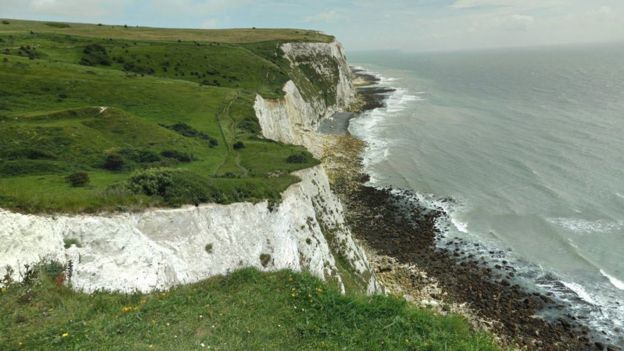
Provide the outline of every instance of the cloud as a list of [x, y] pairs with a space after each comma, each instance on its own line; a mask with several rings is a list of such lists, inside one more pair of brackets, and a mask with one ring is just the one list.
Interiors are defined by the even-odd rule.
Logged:
[[335, 10], [330, 10], [328, 11], [320, 12], [320, 13], [310, 16], [305, 17], [304, 20], [306, 22], [324, 22], [328, 23], [337, 22], [341, 20], [345, 19], [345, 16], [339, 12]]
[[98, 0], [30, 0], [24, 2], [31, 11], [38, 14], [58, 16], [65, 16], [73, 18], [84, 17], [89, 18], [110, 15], [121, 10], [122, 2], [119, 0], [112, 0], [108, 1]]
[[529, 9], [547, 7], [564, 4], [566, 4], [560, 0], [455, 0], [450, 6], [450, 8], [457, 9], [473, 9], [496, 8], [510, 8], [512, 7]]

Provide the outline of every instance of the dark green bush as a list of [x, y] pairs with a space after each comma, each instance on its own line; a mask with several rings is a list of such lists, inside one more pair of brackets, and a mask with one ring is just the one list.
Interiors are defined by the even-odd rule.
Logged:
[[177, 133], [186, 137], [198, 138], [204, 140], [208, 141], [210, 146], [213, 147], [218, 145], [218, 140], [214, 138], [208, 134], [200, 131], [185, 123], [177, 123], [172, 125], [167, 125], [161, 124], [159, 125], [163, 127], [171, 130]]
[[39, 58], [40, 56], [39, 52], [37, 51], [35, 47], [32, 47], [28, 45], [24, 46], [20, 46], [18, 50], [18, 55], [22, 56], [27, 57], [32, 60], [33, 59]]
[[161, 161], [161, 157], [155, 152], [151, 150], [139, 149], [127, 148], [122, 150], [121, 149], [121, 154], [126, 158], [137, 163], [145, 164], [148, 163], [155, 163]]
[[293, 154], [287, 157], [286, 162], [289, 163], [298, 164], [305, 163], [308, 161], [308, 157], [304, 154], [302, 153], [298, 153], [300, 154]]
[[47, 160], [35, 160], [21, 159], [19, 160], [15, 160], [0, 162], [0, 176], [15, 176], [33, 174], [53, 174], [67, 171], [65, 166], [61, 163], [57, 161]]
[[69, 24], [60, 22], [47, 22], [44, 24], [51, 27], [62, 28], [67, 28], [71, 27]]
[[235, 150], [239, 150], [245, 148], [245, 144], [241, 141], [238, 141], [233, 144], [234, 151]]
[[84, 172], [76, 172], [66, 177], [67, 182], [73, 187], [79, 187], [86, 186], [90, 181], [90, 179], [88, 173]]
[[136, 63], [131, 62], [128, 62], [124, 63], [123, 68], [125, 71], [132, 72], [139, 74], [148, 74], [150, 75], [155, 73], [154, 69], [148, 66], [143, 65]]
[[111, 60], [107, 52], [106, 48], [98, 44], [89, 44], [84, 48], [83, 52], [83, 56], [79, 64], [88, 66], [103, 65], [107, 66], [111, 65]]
[[24, 159], [37, 160], [50, 160], [55, 159], [55, 156], [48, 152], [31, 148], [22, 149], [12, 150], [7, 152], [7, 159], [12, 160]]
[[117, 154], [108, 154], [105, 159], [103, 166], [103, 168], [113, 171], [118, 171], [122, 170], [125, 164], [125, 160], [124, 159], [121, 155]]
[[6, 25], [10, 24], [10, 22], [6, 20], [3, 20], [2, 23]]
[[187, 163], [192, 161], [193, 160], [193, 156], [176, 150], [166, 150], [161, 152], [162, 156], [167, 158], [174, 159], [180, 162], [184, 162]]
[[191, 203], [197, 204], [207, 202], [223, 202], [220, 192], [213, 187], [206, 178], [192, 172], [184, 170], [165, 168], [153, 168], [139, 171], [133, 174], [128, 181], [128, 187], [130, 191], [136, 194], [142, 194], [150, 196], [159, 196], [163, 198], [167, 204], [174, 206]]

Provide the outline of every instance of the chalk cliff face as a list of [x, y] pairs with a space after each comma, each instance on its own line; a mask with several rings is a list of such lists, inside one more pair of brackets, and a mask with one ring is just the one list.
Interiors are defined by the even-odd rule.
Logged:
[[[245, 267], [255, 267], [262, 270], [292, 269], [297, 271], [306, 270], [321, 278], [334, 280], [343, 287], [343, 274], [355, 276], [371, 293], [380, 290], [364, 253], [354, 241], [344, 221], [342, 204], [331, 191], [327, 176], [321, 165], [294, 173], [302, 180], [285, 190], [280, 205], [271, 206], [267, 203], [239, 203], [228, 205], [210, 204], [173, 209], [153, 209], [138, 213], [87, 215], [26, 215], [0, 210], [0, 269], [9, 266], [13, 268], [13, 279], [19, 280], [25, 267], [48, 259], [71, 265], [71, 283], [74, 288], [88, 292], [98, 290], [146, 292], [165, 289], [179, 284], [190, 283]], [[322, 146], [321, 137], [314, 132], [320, 119], [350, 104], [354, 94], [346, 61], [339, 44], [296, 43], [283, 45], [282, 49], [292, 65], [302, 64], [303, 58], [327, 55], [325, 62], [332, 62], [332, 67], [314, 66], [318, 74], [328, 74], [335, 83], [335, 104], [328, 105], [325, 99], [313, 97], [304, 98], [292, 80], [284, 86], [285, 97], [277, 101], [257, 97], [255, 108], [265, 137], [283, 142], [303, 145], [319, 156]]]
[[[315, 85], [314, 79], [333, 83], [321, 86], [325, 91], [304, 95], [297, 84], [293, 81], [287, 82], [283, 89], [285, 94], [283, 99], [271, 100], [257, 95], [254, 107], [263, 133], [266, 138], [292, 144], [302, 145], [309, 149], [316, 156], [320, 156], [322, 145], [318, 136], [315, 132], [321, 119], [330, 116], [334, 113], [345, 109], [354, 101], [355, 93], [348, 64], [341, 45], [336, 42], [330, 43], [285, 43], [281, 48], [294, 70], [308, 67], [307, 74], [301, 74], [298, 82], [300, 86]], [[332, 97], [330, 101], [321, 94], [327, 94]]]
[[[14, 279], [19, 279], [19, 273], [27, 263], [31, 265], [46, 259], [65, 263], [72, 262], [71, 282], [75, 288], [89, 292], [97, 290], [134, 291], [146, 292], [184, 283], [189, 283], [244, 267], [255, 267], [262, 270], [292, 269], [297, 271], [307, 270], [320, 277], [341, 280], [334, 255], [338, 253], [348, 260], [356, 272], [364, 274], [368, 269], [367, 261], [344, 228], [341, 204], [331, 192], [326, 175], [321, 166], [296, 172], [303, 181], [288, 188], [283, 195], [283, 201], [271, 211], [267, 203], [240, 203], [228, 205], [210, 204], [185, 208], [152, 210], [133, 214], [58, 216], [23, 215], [4, 211], [0, 211], [0, 267], [15, 267]], [[70, 239], [79, 243], [66, 249], [63, 244]], [[324, 233], [329, 231], [335, 234], [329, 240]]]

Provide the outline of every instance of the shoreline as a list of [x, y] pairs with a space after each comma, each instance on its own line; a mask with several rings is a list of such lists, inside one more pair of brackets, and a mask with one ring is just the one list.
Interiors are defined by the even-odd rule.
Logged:
[[[488, 265], [484, 258], [478, 259], [464, 250], [465, 242], [457, 238], [448, 242], [452, 247], [440, 248], [436, 245], [440, 235], [435, 226], [436, 220], [444, 214], [440, 211], [430, 211], [404, 200], [411, 194], [367, 185], [369, 178], [362, 170], [361, 159], [365, 142], [347, 135], [333, 147], [349, 154], [340, 156], [332, 163], [337, 164], [331, 171], [336, 191], [345, 204], [347, 219], [355, 236], [369, 248], [372, 263], [380, 279], [389, 289], [391, 293], [399, 294], [420, 305], [436, 309], [442, 313], [453, 312], [466, 316], [475, 328], [490, 331], [500, 338], [502, 344], [532, 350], [620, 350], [593, 336], [592, 331], [570, 315], [565, 315], [555, 300], [545, 294], [531, 292], [513, 283], [514, 267], [505, 263], [495, 268]], [[379, 83], [379, 78], [362, 70], [354, 70], [356, 85], [360, 99], [359, 109], [362, 113], [385, 105], [386, 94], [394, 90], [374, 86]], [[545, 310], [556, 312], [557, 317], [549, 321], [535, 316]]]

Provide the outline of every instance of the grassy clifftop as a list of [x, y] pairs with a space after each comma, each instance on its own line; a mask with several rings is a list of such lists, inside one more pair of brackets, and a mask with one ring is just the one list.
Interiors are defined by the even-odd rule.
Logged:
[[289, 41], [330, 42], [335, 38], [313, 30], [291, 29], [261, 29], [251, 28], [229, 29], [188, 29], [143, 27], [127, 25], [86, 24], [78, 23], [46, 22], [8, 19], [10, 27], [2, 30], [17, 33], [27, 31], [32, 31], [91, 37], [103, 37], [116, 39], [162, 41], [175, 41], [179, 40], [227, 43], [251, 43], [265, 41]]
[[204, 350], [462, 350], [498, 350], [489, 336], [472, 332], [465, 321], [456, 316], [438, 316], [429, 311], [411, 307], [403, 300], [386, 296], [341, 295], [338, 290], [308, 275], [288, 272], [263, 273], [250, 269], [236, 272], [226, 277], [217, 277], [195, 284], [176, 288], [168, 292], [145, 295], [128, 295], [99, 293], [88, 295], [75, 292], [62, 285], [62, 267], [54, 264], [35, 268], [28, 274], [26, 283], [10, 285], [0, 291], [0, 349], [5, 350]]
[[0, 24], [0, 195], [0, 207], [27, 212], [75, 212], [126, 209], [163, 205], [175, 206], [186, 203], [278, 200], [281, 192], [297, 180], [289, 172], [311, 166], [317, 163], [304, 149], [257, 138], [260, 131], [253, 107], [256, 93], [270, 99], [283, 96], [281, 88], [291, 77], [303, 74], [283, 58], [279, 45], [285, 41], [330, 41], [334, 38], [311, 31], [239, 29], [231, 30], [189, 30], [3, 20]]

